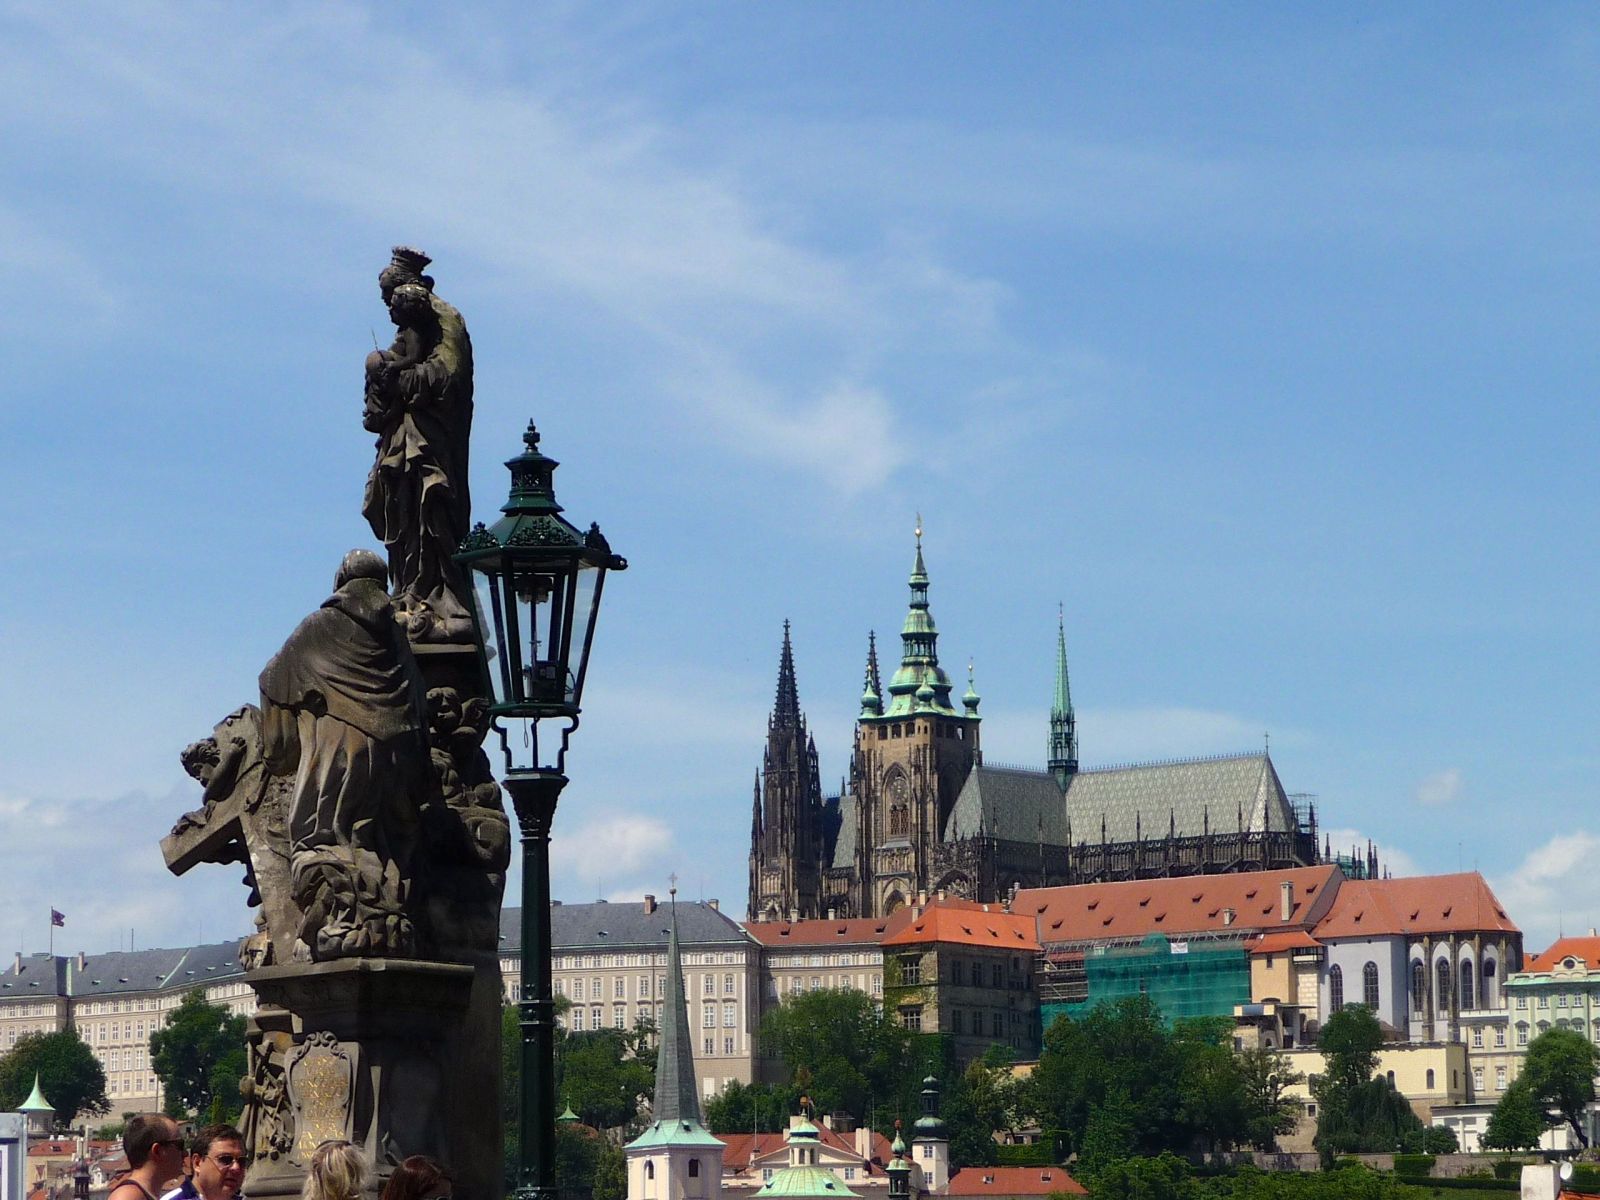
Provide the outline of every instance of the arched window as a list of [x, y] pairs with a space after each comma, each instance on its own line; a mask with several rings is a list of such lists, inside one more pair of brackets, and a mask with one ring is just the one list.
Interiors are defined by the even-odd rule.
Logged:
[[1432, 1091], [1435, 1086], [1435, 1073], [1434, 1069], [1430, 1068], [1426, 1070], [1425, 1083], [1426, 1090]]
[[1393, 1087], [1395, 1083], [1395, 1072], [1389, 1069], [1386, 1073], [1386, 1081]]
[[1496, 964], [1494, 960], [1486, 958], [1482, 965], [1482, 984], [1480, 992], [1480, 1002], [1482, 1007], [1492, 1007], [1494, 1003], [1494, 990], [1493, 985], [1496, 975]]
[[1435, 1009], [1436, 1013], [1448, 1012], [1450, 1004], [1451, 979], [1449, 962], [1443, 958], [1436, 962], [1436, 986]]
[[1420, 1014], [1425, 1011], [1425, 994], [1426, 988], [1425, 967], [1422, 961], [1418, 959], [1411, 962], [1411, 1008], [1413, 1013]]
[[1460, 979], [1460, 1007], [1464, 1010], [1474, 1008], [1475, 982], [1475, 971], [1471, 960], [1461, 961], [1459, 973]]
[[688, 1163], [688, 1178], [698, 1178], [700, 1173], [700, 1166], [698, 1158], [691, 1158]]
[[908, 829], [907, 807], [902, 803], [891, 804], [889, 818], [889, 832], [891, 837], [907, 836]]
[[1380, 1004], [1379, 982], [1379, 972], [1377, 964], [1369, 960], [1363, 967], [1363, 1003], [1376, 1014]]
[[1329, 968], [1329, 1010], [1330, 1014], [1341, 1011], [1344, 1006], [1344, 996], [1341, 966], [1335, 964]]
[[652, 1181], [655, 1177], [655, 1166], [653, 1161], [647, 1161], [645, 1164], [645, 1178]]

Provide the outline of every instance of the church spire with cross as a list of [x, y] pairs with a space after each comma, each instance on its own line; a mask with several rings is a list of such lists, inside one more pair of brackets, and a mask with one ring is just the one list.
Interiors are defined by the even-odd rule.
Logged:
[[820, 916], [823, 843], [823, 800], [817, 751], [799, 702], [791, 622], [784, 620], [774, 704], [768, 720], [767, 739], [753, 799], [748, 916], [752, 919]]
[[950, 699], [952, 685], [948, 675], [939, 665], [937, 649], [937, 631], [929, 606], [928, 593], [930, 580], [925, 565], [922, 546], [923, 526], [919, 513], [915, 529], [915, 556], [913, 569], [909, 579], [910, 599], [902, 631], [902, 661], [888, 685], [889, 696], [885, 717], [901, 717], [923, 712], [957, 716]]
[[667, 984], [658, 1049], [656, 1084], [649, 1125], [626, 1149], [630, 1196], [652, 1196], [670, 1200], [694, 1197], [698, 1200], [717, 1200], [721, 1195], [721, 1162], [725, 1144], [705, 1128], [700, 1107], [678, 929], [676, 875], [672, 875], [669, 906]]

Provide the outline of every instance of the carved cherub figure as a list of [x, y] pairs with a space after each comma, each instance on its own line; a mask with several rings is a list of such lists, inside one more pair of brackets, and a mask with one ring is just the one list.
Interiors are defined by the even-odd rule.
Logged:
[[389, 290], [388, 303], [389, 315], [397, 330], [395, 341], [388, 350], [375, 350], [368, 358], [366, 366], [367, 382], [363, 426], [372, 432], [381, 432], [394, 416], [402, 397], [396, 383], [406, 371], [424, 363], [438, 346], [442, 333], [431, 295], [423, 285], [403, 282]]

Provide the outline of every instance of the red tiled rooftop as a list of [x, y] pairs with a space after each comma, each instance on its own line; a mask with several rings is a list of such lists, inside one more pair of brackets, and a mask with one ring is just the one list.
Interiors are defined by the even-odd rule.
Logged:
[[1573, 936], [1561, 938], [1546, 950], [1529, 958], [1522, 969], [1531, 972], [1545, 972], [1553, 970], [1566, 958], [1570, 957], [1580, 961], [1591, 970], [1600, 970], [1600, 937], [1590, 936]]
[[[740, 1171], [748, 1169], [752, 1161], [773, 1153], [783, 1151], [786, 1145], [786, 1134], [782, 1132], [752, 1134], [748, 1133], [714, 1135], [725, 1144], [723, 1163], [725, 1170]], [[882, 1174], [881, 1164], [890, 1158], [890, 1140], [875, 1131], [872, 1136], [872, 1158], [865, 1163], [870, 1176]], [[824, 1126], [819, 1126], [822, 1143], [857, 1158], [853, 1134], [841, 1134]]]
[[934, 943], [992, 947], [1036, 954], [1041, 948], [1035, 934], [1035, 923], [1032, 917], [1014, 911], [1009, 913], [999, 904], [981, 904], [969, 901], [945, 900], [933, 902], [920, 914], [903, 923], [882, 940], [884, 946]]
[[1065, 1168], [1057, 1166], [1040, 1167], [1036, 1166], [980, 1166], [961, 1168], [952, 1173], [947, 1190], [942, 1194], [952, 1196], [983, 1196], [1046, 1195], [1056, 1192], [1072, 1195], [1089, 1195], [1087, 1189], [1073, 1179]]
[[801, 945], [805, 946], [875, 944], [910, 916], [907, 909], [890, 916], [878, 918], [812, 919], [797, 921], [753, 921], [742, 926], [750, 936], [765, 946]]
[[1249, 952], [1253, 955], [1263, 955], [1281, 953], [1296, 949], [1317, 947], [1321, 944], [1304, 929], [1264, 933], [1249, 944]]
[[[1012, 912], [1034, 916], [1039, 940], [1044, 944], [1101, 941], [1137, 941], [1153, 933], [1180, 935], [1229, 929], [1243, 937], [1260, 931], [1309, 928], [1327, 911], [1344, 878], [1334, 865], [1272, 871], [1125, 881], [1022, 890], [1013, 901]], [[1292, 884], [1292, 911], [1289, 921], [1282, 920], [1282, 883]], [[1230, 908], [1234, 913], [1231, 927], [1225, 916]]]
[[1374, 880], [1349, 880], [1341, 886], [1331, 911], [1313, 930], [1318, 939], [1383, 935], [1490, 931], [1520, 933], [1478, 871], [1453, 874]]

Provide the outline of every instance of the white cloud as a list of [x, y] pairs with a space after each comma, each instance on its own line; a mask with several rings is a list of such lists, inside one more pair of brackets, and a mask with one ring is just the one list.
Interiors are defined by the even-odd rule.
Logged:
[[1457, 768], [1449, 768], [1430, 775], [1420, 782], [1416, 790], [1416, 799], [1419, 804], [1430, 807], [1437, 807], [1449, 804], [1460, 798], [1462, 791], [1462, 772]]
[[1600, 874], [1594, 867], [1600, 856], [1600, 835], [1581, 830], [1555, 836], [1529, 853], [1515, 868], [1491, 881], [1493, 890], [1515, 922], [1523, 929], [1527, 951], [1542, 949], [1561, 932], [1583, 932], [1589, 927], [1600, 926]]
[[201, 865], [181, 879], [167, 872], [157, 842], [181, 812], [199, 802], [199, 788], [179, 788], [162, 797], [134, 791], [112, 798], [48, 798], [0, 793], [0, 937], [5, 945], [31, 952], [44, 950], [49, 942], [48, 909], [64, 913], [67, 924], [54, 932], [55, 948], [100, 952], [127, 945], [130, 937], [138, 947], [185, 945], [240, 937], [252, 927], [240, 870], [234, 866]]
[[583, 817], [565, 824], [558, 820], [553, 831], [551, 853], [553, 875], [581, 893], [586, 885], [595, 885], [600, 894], [612, 893], [625, 881], [645, 877], [647, 866], [663, 877], [670, 871], [675, 845], [672, 828], [658, 816], [634, 812], [615, 812]]
[[[1408, 877], [1420, 875], [1425, 873], [1419, 862], [1404, 850], [1386, 842], [1371, 839], [1376, 846], [1380, 871], [1398, 877]], [[1356, 852], [1364, 856], [1370, 836], [1355, 828], [1334, 828], [1323, 830], [1332, 851], [1335, 855]]]

